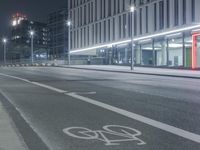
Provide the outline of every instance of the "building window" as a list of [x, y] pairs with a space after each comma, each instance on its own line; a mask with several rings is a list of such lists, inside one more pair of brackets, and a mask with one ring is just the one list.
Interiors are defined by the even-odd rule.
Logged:
[[86, 46], [86, 37], [87, 39], [86, 34], [86, 27], [84, 27], [84, 46]]
[[132, 27], [132, 20], [133, 22], [132, 18], [133, 20], [132, 15], [130, 12], [128, 15], [128, 36], [131, 37]]
[[136, 37], [137, 33], [137, 11], [135, 11], [134, 16], [134, 34]]
[[78, 26], [80, 26], [80, 9], [78, 7]]
[[153, 44], [151, 40], [150, 42], [146, 43], [140, 43], [141, 45], [141, 57], [142, 57], [141, 61], [141, 65], [148, 66], [153, 66], [154, 62], [153, 57], [154, 59], [153, 54]]
[[114, 10], [113, 11], [115, 12], [113, 12], [115, 16], [116, 12], [116, 0], [114, 0], [114, 5], [113, 3]]
[[143, 26], [142, 21], [142, 8], [140, 8], [140, 34], [142, 34], [142, 24]]
[[74, 48], [76, 48], [76, 31], [74, 31], [74, 38], [73, 45], [74, 43]]
[[183, 0], [183, 24], [186, 24], [186, 10], [187, 12], [186, 4], [186, 0]]
[[112, 3], [111, 5], [111, 0], [108, 0], [108, 16], [111, 16], [111, 12], [112, 8], [111, 9]]
[[167, 47], [166, 40], [164, 38], [160, 38], [156, 40], [153, 42], [154, 59], [154, 65], [157, 66], [167, 66]]
[[80, 47], [79, 42], [79, 29], [77, 32], [77, 48], [79, 48]]
[[82, 6], [80, 9], [80, 21], [81, 19], [80, 23], [81, 27], [83, 25], [82, 20], [83, 22], [83, 17], [82, 13], [83, 15]]
[[121, 16], [119, 16], [119, 25], [118, 23], [119, 29], [119, 37], [121, 40]]
[[167, 6], [166, 10], [167, 12], [166, 16], [167, 14], [167, 21], [166, 19], [167, 27], [168, 29], [170, 26], [170, 5], [169, 7], [170, 3], [170, 0], [167, 0], [166, 4]]
[[148, 17], [149, 9], [148, 11], [148, 6], [146, 6], [146, 33], [148, 33], [148, 24], [149, 20]]
[[101, 1], [100, 8], [100, 19], [102, 19], [102, 13], [103, 5], [103, 1], [101, 0], [100, 3]]
[[91, 21], [91, 15], [90, 8], [91, 10], [90, 6], [90, 2], [88, 5], [88, 23], [92, 22]]
[[120, 0], [118, 0], [118, 13], [120, 13]]
[[94, 23], [92, 26], [92, 44], [94, 45], [95, 32], [94, 29]]
[[159, 4], [159, 28], [162, 29], [164, 28], [164, 1], [160, 1]]
[[90, 41], [90, 31], [89, 33], [90, 29], [88, 25], [87, 32], [88, 32], [87, 35], [88, 33], [87, 39], [88, 43], [87, 43], [89, 47]]
[[169, 50], [168, 54], [169, 52], [168, 65], [171, 67], [178, 67], [183, 66], [183, 38], [181, 37], [173, 37], [169, 39], [168, 40], [168, 52]]
[[95, 40], [97, 40], [95, 42], [97, 45], [98, 41], [98, 23], [96, 23], [95, 26], [95, 30], [96, 36]]
[[123, 36], [125, 39], [126, 35], [126, 26], [127, 28], [126, 21], [126, 14], [123, 14]]
[[104, 6], [102, 12], [103, 10], [103, 17], [106, 18], [106, 0], [104, 0]]
[[[123, 13], [125, 10], [125, 0], [121, 1], [123, 2], [122, 6], [123, 4]], [[109, 1], [110, 1], [111, 0], [109, 0]]]
[[108, 21], [108, 41], [112, 40], [111, 39], [110, 34], [110, 18]]
[[178, 0], [174, 0], [174, 24], [176, 27], [179, 23], [179, 2], [178, 4], [179, 1]]
[[81, 27], [81, 49], [83, 45], [83, 29]]
[[102, 32], [101, 27], [102, 29], [101, 25], [101, 21], [99, 24], [99, 42], [100, 44], [102, 40], [101, 35], [102, 37]]
[[97, 0], [95, 0], [95, 21], [97, 21]]
[[104, 37], [103, 41], [106, 42], [107, 38], [106, 40], [107, 37], [106, 32], [106, 21], [104, 21]]
[[87, 18], [86, 9], [86, 5], [84, 5], [84, 25], [86, 25]]
[[93, 7], [94, 3], [92, 1], [91, 6], [91, 21], [92, 23], [94, 19], [92, 18], [94, 18], [93, 15]]
[[195, 0], [191, 0], [192, 5], [191, 3], [192, 9], [192, 20], [194, 23], [195, 19]]
[[156, 32], [157, 28], [157, 5], [158, 4], [154, 3], [154, 29]]
[[115, 40], [115, 18], [113, 18], [113, 40]]

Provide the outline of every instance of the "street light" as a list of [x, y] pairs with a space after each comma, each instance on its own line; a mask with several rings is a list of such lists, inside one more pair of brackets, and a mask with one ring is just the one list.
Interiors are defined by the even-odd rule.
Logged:
[[134, 41], [133, 37], [134, 39], [133, 34], [133, 20], [134, 16], [135, 6], [131, 6], [130, 9], [130, 14], [131, 20], [130, 18], [131, 22], [131, 70], [134, 70], [134, 45], [135, 47], [134, 43]]
[[6, 64], [6, 48], [7, 40], [8, 39], [4, 38], [2, 40], [4, 48], [4, 64]]
[[70, 46], [71, 42], [71, 34], [70, 36], [71, 32], [70, 34], [71, 21], [67, 21], [68, 31], [68, 65], [70, 65], [70, 50], [71, 44]]
[[33, 59], [33, 40], [35, 32], [32, 30], [30, 30], [29, 33], [30, 33], [31, 41], [31, 62], [33, 65], [34, 60]]

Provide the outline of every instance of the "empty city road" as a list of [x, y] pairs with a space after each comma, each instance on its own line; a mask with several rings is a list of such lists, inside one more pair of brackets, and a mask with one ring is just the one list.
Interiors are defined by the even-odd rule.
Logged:
[[49, 67], [17, 67], [15, 68], [0, 68], [0, 99], [11, 116], [30, 150], [43, 150], [47, 149], [52, 150], [196, 150], [200, 149], [200, 80], [196, 79], [154, 76], [150, 75], [128, 74], [63, 68]]

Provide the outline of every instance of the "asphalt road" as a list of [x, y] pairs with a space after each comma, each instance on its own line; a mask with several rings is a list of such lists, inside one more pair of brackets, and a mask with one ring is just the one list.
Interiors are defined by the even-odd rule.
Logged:
[[43, 150], [47, 149], [54, 150], [196, 150], [200, 149], [200, 80], [196, 79], [192, 79], [129, 74], [105, 72], [47, 67], [49, 68], [31, 67], [29, 68], [0, 68], [0, 98], [16, 123], [30, 150]]

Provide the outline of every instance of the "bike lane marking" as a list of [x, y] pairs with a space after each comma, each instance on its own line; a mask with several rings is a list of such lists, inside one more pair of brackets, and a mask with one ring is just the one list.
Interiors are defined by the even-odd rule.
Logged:
[[151, 126], [162, 130], [170, 133], [184, 138], [195, 142], [200, 143], [200, 135], [184, 130], [167, 124], [151, 119], [135, 113], [127, 111], [117, 107], [104, 103], [100, 102], [96, 100], [79, 95], [75, 93], [66, 93], [68, 92], [51, 86], [36, 82], [32, 82], [26, 79], [1, 73], [0, 74], [0, 75], [11, 78], [19, 80], [38, 86], [51, 90], [58, 93], [63, 93], [67, 96], [73, 97], [74, 98], [91, 104], [102, 108], [116, 113], [121, 115], [132, 119]]
[[[142, 133], [140, 131], [130, 127], [117, 125], [106, 125], [102, 127], [102, 130], [93, 130], [82, 127], [71, 127], [63, 129], [63, 132], [69, 136], [80, 139], [87, 140], [98, 140], [104, 142], [105, 145], [108, 146], [119, 145], [123, 142], [129, 142], [133, 141], [137, 142], [137, 146], [146, 145], [146, 142], [145, 142], [137, 137], [142, 135]], [[72, 131], [75, 130], [80, 130], [77, 132], [79, 135], [76, 134]], [[116, 131], [112, 129], [121, 129], [118, 131]]]

